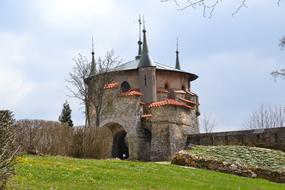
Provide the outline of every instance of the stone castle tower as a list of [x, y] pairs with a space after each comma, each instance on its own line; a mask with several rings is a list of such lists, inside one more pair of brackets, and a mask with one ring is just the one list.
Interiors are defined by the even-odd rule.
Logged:
[[[143, 43], [140, 36], [138, 41], [139, 49], [138, 54], [135, 59], [117, 67], [115, 72], [112, 73], [112, 82], [105, 86], [106, 93], [110, 93], [115, 95], [115, 97], [101, 116], [99, 128], [104, 128], [108, 129], [110, 137], [106, 139], [108, 146], [104, 147], [107, 157], [116, 157], [124, 159], [128, 158], [149, 161], [166, 160], [170, 159], [173, 154], [184, 148], [187, 134], [195, 133], [199, 133], [198, 118], [199, 114], [199, 106], [198, 97], [191, 89], [191, 82], [199, 77], [196, 75], [180, 69], [178, 45], [177, 44], [175, 69], [171, 67], [153, 61], [149, 53], [145, 27], [143, 27]], [[87, 85], [90, 90], [96, 79], [92, 74], [95, 68], [94, 63], [94, 53], [92, 50], [92, 63], [91, 74]], [[94, 110], [90, 109], [91, 124], [95, 122]], [[92, 90], [89, 91], [90, 95], [92, 95]]]

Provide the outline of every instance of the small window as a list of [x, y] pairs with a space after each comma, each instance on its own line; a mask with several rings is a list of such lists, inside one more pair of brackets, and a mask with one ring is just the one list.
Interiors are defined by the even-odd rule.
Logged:
[[128, 91], [131, 87], [129, 83], [127, 81], [123, 81], [125, 82], [122, 82], [121, 87], [121, 91], [124, 92]]
[[168, 98], [171, 99], [176, 99], [176, 92], [175, 94], [174, 90], [170, 90], [168, 94]]
[[169, 89], [169, 85], [170, 84], [166, 83], [164, 88], [168, 90]]
[[185, 85], [182, 85], [181, 89], [185, 91], [186, 89]]

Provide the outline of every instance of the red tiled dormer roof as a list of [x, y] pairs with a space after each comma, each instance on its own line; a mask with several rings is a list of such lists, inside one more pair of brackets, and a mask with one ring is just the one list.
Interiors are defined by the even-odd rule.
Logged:
[[181, 90], [173, 89], [174, 92], [180, 94], [184, 94], [187, 93], [183, 90]]
[[125, 92], [120, 93], [120, 96], [142, 96], [143, 95], [139, 90], [135, 89], [131, 89]]
[[196, 103], [190, 100], [184, 99], [186, 98], [182, 98], [180, 97], [179, 99], [185, 102], [196, 105]]
[[155, 107], [159, 107], [168, 105], [177, 106], [184, 107], [190, 109], [194, 109], [193, 107], [186, 105], [173, 99], [167, 99], [160, 101], [151, 103], [147, 106], [150, 108]]
[[190, 91], [187, 91], [185, 92], [191, 95], [196, 96], [196, 94]]
[[119, 86], [120, 85], [116, 82], [112, 82], [107, 84], [104, 86], [104, 89], [109, 89], [118, 88]]
[[144, 114], [140, 117], [146, 119], [148, 118], [151, 118], [152, 116], [152, 114]]
[[169, 91], [167, 89], [163, 88], [157, 88], [157, 92], [162, 93], [168, 93]]

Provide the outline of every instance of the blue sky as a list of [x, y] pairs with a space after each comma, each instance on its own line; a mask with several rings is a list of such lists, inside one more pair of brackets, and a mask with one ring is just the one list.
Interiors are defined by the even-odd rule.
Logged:
[[73, 119], [76, 125], [83, 124], [84, 118], [78, 101], [67, 97], [66, 80], [74, 64], [72, 60], [80, 53], [90, 58], [91, 37], [94, 36], [96, 56], [103, 56], [106, 50], [114, 49], [115, 53], [125, 61], [133, 59], [137, 52], [137, 42], [138, 34], [136, 21], [139, 13], [145, 14], [148, 40], [150, 52], [153, 59], [161, 63], [174, 66], [175, 62], [175, 49], [176, 37], [179, 36], [180, 46], [180, 57], [182, 69], [195, 73], [200, 76], [193, 84], [193, 91], [200, 95], [201, 110], [202, 114], [209, 114], [216, 119], [217, 126], [215, 130], [236, 130], [241, 128], [248, 115], [260, 104], [285, 106], [285, 80], [275, 80], [268, 74], [273, 70], [285, 68], [285, 51], [281, 51], [278, 45], [278, 41], [285, 33], [285, 2], [281, 1], [280, 8], [275, 1], [261, 0], [248, 0], [248, 8], [241, 9], [239, 13], [233, 17], [231, 15], [240, 2], [229, 0], [219, 4], [211, 18], [204, 18], [201, 9], [187, 9], [179, 12], [173, 2], [163, 3], [158, 0], [147, 0], [143, 1], [125, 0], [118, 1], [112, 0], [28, 0], [24, 1], [14, 0], [0, 0], [0, 108], [13, 110], [17, 119], [36, 119], [57, 120], [65, 100], [69, 101], [73, 110]]

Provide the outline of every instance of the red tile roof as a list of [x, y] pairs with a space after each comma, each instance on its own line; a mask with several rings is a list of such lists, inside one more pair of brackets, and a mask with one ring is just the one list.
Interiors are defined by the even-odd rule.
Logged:
[[161, 88], [157, 88], [157, 92], [162, 93], [168, 93], [169, 91], [167, 89]]
[[152, 116], [152, 114], [144, 114], [140, 117], [146, 119], [148, 118], [151, 118]]
[[120, 93], [120, 96], [142, 96], [143, 95], [139, 90], [135, 89], [131, 89], [125, 92]]
[[150, 107], [159, 107], [168, 105], [177, 106], [184, 107], [190, 109], [194, 109], [193, 107], [186, 105], [173, 99], [167, 99], [160, 101], [151, 103], [147, 106]]
[[187, 93], [183, 90], [174, 90], [176, 89], [172, 90], [176, 93], [183, 94]]
[[104, 88], [105, 89], [109, 89], [118, 88], [119, 86], [120, 85], [116, 82], [112, 82], [110, 83], [105, 85]]
[[186, 93], [190, 94], [191, 95], [195, 96], [196, 94], [187, 90]]
[[190, 100], [183, 98], [179, 97], [179, 99], [185, 102], [190, 103], [196, 105], [196, 103]]

